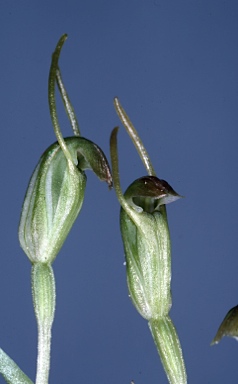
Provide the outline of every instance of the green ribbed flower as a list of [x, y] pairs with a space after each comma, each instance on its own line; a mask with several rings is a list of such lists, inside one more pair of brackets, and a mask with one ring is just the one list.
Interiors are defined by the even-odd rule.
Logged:
[[171, 276], [170, 238], [166, 215], [162, 213], [160, 207], [167, 202], [175, 200], [180, 197], [165, 181], [161, 180], [154, 176], [145, 176], [135, 181], [129, 186], [124, 195], [126, 206], [121, 209], [120, 218], [120, 226], [125, 252], [128, 285], [130, 296], [136, 308], [143, 317], [148, 320], [157, 318], [168, 314], [171, 304], [170, 284]]
[[157, 178], [147, 153], [134, 127], [117, 99], [115, 99], [115, 107], [120, 118], [135, 145], [149, 175], [136, 180], [129, 187], [123, 196], [120, 185], [118, 165], [117, 146], [117, 136], [118, 128], [114, 129], [111, 136], [111, 149], [112, 169], [114, 184], [118, 199], [121, 205], [120, 220], [120, 225], [125, 254], [128, 288], [130, 297], [138, 312], [148, 321], [151, 332], [169, 381], [173, 384], [183, 384], [187, 383], [186, 373], [180, 343], [174, 326], [168, 314], [171, 307], [171, 294], [170, 290], [171, 274], [171, 246], [165, 204], [175, 201], [180, 197], [166, 181]]
[[[54, 318], [55, 308], [55, 282], [53, 269], [51, 265], [62, 246], [70, 230], [80, 211], [83, 202], [86, 183], [85, 169], [92, 169], [99, 179], [107, 182], [110, 188], [112, 184], [112, 178], [107, 160], [101, 149], [94, 143], [80, 136], [79, 128], [75, 114], [63, 84], [58, 64], [59, 55], [64, 42], [67, 36], [65, 34], [59, 41], [55, 51], [53, 54], [49, 77], [49, 106], [53, 125], [57, 141], [44, 152], [30, 180], [23, 205], [19, 228], [19, 238], [21, 246], [32, 263], [31, 282], [34, 308], [38, 327], [38, 347], [36, 384], [48, 384], [50, 364], [51, 330]], [[55, 83], [57, 83], [62, 99], [74, 133], [74, 137], [63, 138], [60, 129], [57, 116], [55, 98]], [[25, 376], [18, 368], [14, 368], [20, 378]], [[12, 364], [9, 359], [9, 367]]]
[[19, 229], [19, 237], [21, 246], [31, 261], [33, 263], [39, 261], [46, 263], [52, 263], [62, 246], [82, 206], [86, 184], [86, 176], [84, 170], [88, 168], [93, 170], [100, 179], [111, 183], [109, 167], [104, 154], [96, 144], [82, 137], [68, 137], [64, 141], [71, 156], [66, 156], [58, 142], [50, 146], [42, 156], [31, 178], [27, 191], [23, 205]]
[[[64, 88], [58, 65], [59, 53], [66, 38], [65, 34], [60, 40], [53, 55], [51, 68], [49, 78], [49, 103], [52, 120], [56, 136], [58, 141], [47, 149], [42, 156], [30, 180], [23, 205], [19, 229], [19, 238], [21, 246], [29, 258], [32, 263], [39, 262], [48, 263], [52, 263], [62, 246], [73, 224], [79, 213], [83, 202], [86, 183], [85, 169], [92, 169], [99, 179], [107, 182], [111, 188], [112, 180], [109, 166], [106, 157], [100, 148], [92, 142], [80, 136], [77, 120], [67, 94]], [[58, 85], [64, 104], [74, 132], [75, 136], [63, 139], [59, 126], [57, 117], [55, 101], [55, 86], [56, 80]]]

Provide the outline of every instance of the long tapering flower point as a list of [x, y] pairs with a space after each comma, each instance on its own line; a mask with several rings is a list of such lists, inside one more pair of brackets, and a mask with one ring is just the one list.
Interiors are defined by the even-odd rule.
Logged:
[[120, 228], [124, 247], [129, 295], [138, 312], [147, 320], [169, 382], [173, 384], [187, 384], [186, 373], [180, 343], [174, 326], [169, 316], [169, 311], [171, 307], [171, 292], [170, 288], [171, 276], [171, 246], [165, 205], [176, 200], [180, 197], [166, 181], [157, 178], [148, 154], [137, 132], [126, 113], [116, 97], [114, 104], [117, 112], [121, 120], [133, 142], [149, 174], [134, 181], [123, 195], [120, 184], [117, 149], [117, 139], [118, 127], [112, 131], [110, 142], [112, 170], [115, 191], [121, 206], [120, 219]]

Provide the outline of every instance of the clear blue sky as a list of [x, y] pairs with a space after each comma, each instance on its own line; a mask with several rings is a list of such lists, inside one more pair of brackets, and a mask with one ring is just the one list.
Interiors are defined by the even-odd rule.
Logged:
[[[1, 242], [0, 297], [1, 310], [0, 327], [0, 345], [33, 380], [35, 375], [36, 343], [36, 326], [32, 306], [30, 286], [30, 264], [19, 245], [17, 233], [21, 207], [29, 178], [42, 152], [55, 140], [48, 110], [47, 85], [51, 55], [60, 36], [66, 32], [69, 37], [63, 48], [60, 63], [62, 74], [79, 120], [83, 136], [95, 141], [109, 156], [109, 135], [114, 126], [120, 124], [112, 103], [113, 97], [117, 95], [141, 136], [150, 155], [158, 176], [168, 181], [176, 191], [186, 197], [168, 206], [168, 214], [172, 243], [172, 290], [173, 304], [171, 315], [179, 334], [184, 354], [189, 383], [236, 384], [238, 374], [238, 345], [235, 340], [226, 338], [217, 346], [209, 346], [223, 317], [230, 308], [237, 305], [238, 293], [237, 273], [238, 203], [237, 197], [238, 179], [238, 52], [237, 48], [238, 28], [238, 1], [190, 1], [152, 0], [26, 1], [2, 1], [0, 15], [1, 69], [0, 73], [1, 95], [1, 187], [0, 192]], [[163, 383], [167, 381], [145, 320], [139, 316], [128, 298], [122, 245], [119, 230], [119, 206], [115, 194], [88, 172], [87, 192], [83, 209], [54, 265], [57, 288], [57, 306], [53, 332], [50, 382], [60, 384], [66, 382], [129, 384], [132, 379], [138, 384]], [[123, 189], [145, 173], [139, 158], [123, 128], [119, 132], [120, 169]], [[58, 107], [61, 125], [65, 136], [72, 135], [59, 97]]]

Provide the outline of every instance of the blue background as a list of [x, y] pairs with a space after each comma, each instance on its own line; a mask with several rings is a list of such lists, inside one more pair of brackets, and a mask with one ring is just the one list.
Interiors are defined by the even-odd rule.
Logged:
[[[237, 1], [108, 0], [102, 1], [1, 1], [0, 23], [1, 61], [0, 65], [1, 139], [0, 161], [1, 165], [0, 214], [1, 218], [0, 321], [0, 345], [34, 381], [35, 373], [36, 347], [37, 335], [30, 290], [30, 263], [19, 246], [17, 231], [22, 203], [30, 176], [41, 154], [55, 139], [48, 110], [47, 85], [51, 55], [60, 36], [67, 32], [69, 37], [61, 54], [60, 65], [65, 83], [75, 109], [84, 136], [96, 142], [109, 157], [109, 138], [111, 130], [120, 123], [113, 107], [112, 98], [117, 95], [140, 134], [159, 177], [168, 181], [176, 191], [187, 197], [167, 207], [172, 243], [172, 286], [173, 304], [171, 315], [180, 337], [190, 383], [237, 383], [238, 367], [237, 363], [238, 345], [234, 339], [224, 338], [218, 346], [210, 347], [210, 343], [227, 311], [237, 304], [237, 283], [238, 261], [237, 256], [238, 206], [237, 194], [238, 182], [237, 166], [238, 90], [238, 5]], [[114, 191], [108, 191], [106, 184], [101, 183], [89, 171], [85, 202], [81, 213], [54, 264], [57, 288], [57, 306], [53, 332], [50, 382], [118, 383], [167, 383], [166, 378], [146, 323], [137, 313], [129, 299], [126, 285], [123, 252], [118, 220], [119, 206]], [[119, 142], [121, 181], [124, 190], [134, 180], [146, 173], [126, 132], [121, 128], [119, 132]], [[60, 122], [65, 137], [72, 134], [61, 101], [57, 97]]]

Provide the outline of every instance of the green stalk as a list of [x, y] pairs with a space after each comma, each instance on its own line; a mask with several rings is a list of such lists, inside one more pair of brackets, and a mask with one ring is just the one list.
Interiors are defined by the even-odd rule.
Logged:
[[187, 383], [186, 371], [183, 359], [182, 351], [178, 336], [175, 328], [169, 316], [168, 315], [161, 318], [155, 319], [151, 319], [148, 324], [156, 346], [157, 350], [159, 354], [165, 371], [170, 384], [182, 384]]
[[36, 384], [47, 384], [49, 375], [50, 365], [51, 337], [51, 331], [54, 318], [55, 308], [55, 282], [53, 270], [50, 265], [41, 263], [34, 263], [32, 267], [32, 290], [33, 302], [38, 328], [38, 350], [37, 363]]

